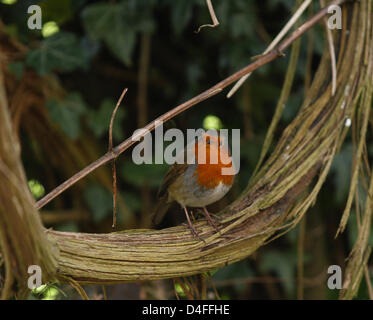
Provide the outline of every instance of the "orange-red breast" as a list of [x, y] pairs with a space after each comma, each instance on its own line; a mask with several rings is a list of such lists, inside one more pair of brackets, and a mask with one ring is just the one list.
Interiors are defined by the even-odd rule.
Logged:
[[[206, 208], [206, 206], [220, 200], [230, 189], [233, 183], [234, 177], [234, 172], [231, 157], [227, 147], [223, 142], [222, 138], [214, 135], [204, 134], [196, 143], [192, 144], [190, 149], [195, 156], [195, 160], [193, 164], [189, 164], [185, 162], [181, 164], [175, 163], [170, 167], [165, 176], [158, 192], [159, 200], [153, 215], [153, 223], [157, 224], [162, 219], [170, 204], [174, 201], [178, 202], [184, 210], [188, 223], [193, 234], [198, 236], [196, 231], [191, 222], [188, 212], [187, 207], [199, 207], [203, 208], [206, 218], [209, 224], [216, 228]], [[199, 151], [205, 148], [206, 156], [198, 157]], [[222, 168], [228, 168], [230, 174], [226, 175], [222, 175]], [[188, 145], [184, 150], [183, 156], [185, 161]], [[212, 157], [216, 157], [214, 162]]]

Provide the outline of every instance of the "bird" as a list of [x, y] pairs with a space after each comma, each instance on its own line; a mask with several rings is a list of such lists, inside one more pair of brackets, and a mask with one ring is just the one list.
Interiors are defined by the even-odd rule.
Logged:
[[[208, 223], [216, 230], [217, 229], [206, 207], [224, 197], [231, 188], [234, 181], [235, 174], [231, 155], [222, 137], [213, 134], [203, 133], [199, 140], [193, 142], [186, 146], [180, 156], [184, 158], [183, 164], [177, 161], [167, 171], [158, 191], [158, 201], [152, 215], [152, 220], [153, 224], [158, 224], [165, 214], [172, 203], [176, 201], [183, 209], [190, 229], [193, 235], [199, 238], [196, 230], [191, 221], [187, 207], [198, 208], [202, 208]], [[188, 150], [195, 160], [192, 164], [186, 162]], [[199, 152], [205, 150], [205, 157]], [[222, 171], [224, 167], [226, 171], [224, 175]], [[214, 162], [213, 157], [216, 157]]]

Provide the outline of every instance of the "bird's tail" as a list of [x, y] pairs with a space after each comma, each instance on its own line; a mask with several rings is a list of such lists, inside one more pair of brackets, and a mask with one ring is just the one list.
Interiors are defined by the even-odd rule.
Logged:
[[155, 207], [151, 217], [152, 225], [158, 225], [163, 219], [171, 204], [171, 203], [168, 202], [168, 195], [167, 193], [160, 198], [159, 199]]

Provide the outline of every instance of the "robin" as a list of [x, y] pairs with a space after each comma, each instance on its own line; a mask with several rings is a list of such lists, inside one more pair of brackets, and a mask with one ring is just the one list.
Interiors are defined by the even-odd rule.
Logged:
[[[184, 211], [192, 234], [198, 237], [197, 231], [191, 222], [187, 207], [197, 207], [202, 208], [208, 223], [217, 230], [206, 207], [208, 205], [220, 200], [230, 189], [234, 180], [234, 172], [231, 157], [227, 147], [223, 142], [222, 137], [204, 133], [198, 141], [191, 144], [184, 149], [182, 156], [185, 160], [188, 150], [191, 151], [194, 160], [192, 164], [189, 164], [185, 161], [174, 164], [169, 168], [158, 191], [159, 200], [153, 215], [153, 223], [158, 224], [168, 209], [171, 204], [175, 201], [180, 204]], [[223, 173], [223, 167], [227, 172]]]

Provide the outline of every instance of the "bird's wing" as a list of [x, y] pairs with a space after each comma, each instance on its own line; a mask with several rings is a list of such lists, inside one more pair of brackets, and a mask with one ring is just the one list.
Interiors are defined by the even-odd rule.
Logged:
[[164, 196], [166, 194], [169, 187], [175, 180], [185, 172], [188, 167], [188, 164], [184, 163], [185, 164], [178, 164], [176, 163], [170, 167], [167, 172], [160, 187], [158, 191], [158, 197], [160, 198]]

